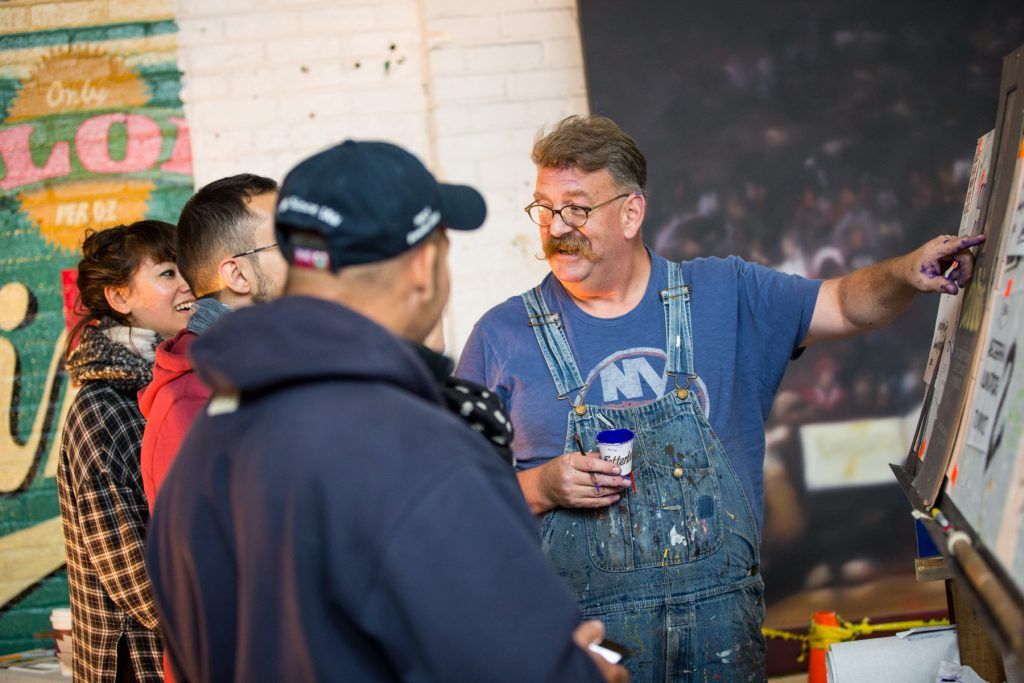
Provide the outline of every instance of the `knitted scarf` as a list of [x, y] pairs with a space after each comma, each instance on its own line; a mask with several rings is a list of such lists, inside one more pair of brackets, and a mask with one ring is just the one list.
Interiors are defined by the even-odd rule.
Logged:
[[122, 326], [111, 320], [102, 320], [98, 326], [88, 326], [83, 329], [79, 344], [68, 356], [66, 367], [71, 380], [76, 384], [99, 380], [106, 381], [116, 390], [127, 393], [135, 392], [147, 385], [152, 379], [152, 367], [155, 350], [161, 339], [156, 333], [150, 330]]

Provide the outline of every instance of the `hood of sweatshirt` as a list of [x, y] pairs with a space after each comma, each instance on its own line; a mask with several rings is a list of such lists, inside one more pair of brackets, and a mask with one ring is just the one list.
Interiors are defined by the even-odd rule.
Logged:
[[192, 365], [188, 352], [197, 335], [184, 328], [173, 338], [162, 342], [156, 349], [155, 360], [152, 371], [152, 381], [143, 389], [139, 393], [138, 397], [140, 409], [144, 417], [148, 418], [152, 407], [158, 395], [167, 384], [192, 371]]

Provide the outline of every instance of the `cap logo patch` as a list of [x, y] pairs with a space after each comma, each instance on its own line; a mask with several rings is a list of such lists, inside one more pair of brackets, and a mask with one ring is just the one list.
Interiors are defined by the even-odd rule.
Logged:
[[319, 270], [329, 270], [331, 266], [331, 261], [329, 253], [323, 250], [296, 246], [293, 252], [293, 262], [297, 267], [308, 268]]
[[290, 211], [314, 217], [326, 224], [332, 227], [337, 227], [342, 223], [343, 217], [335, 210], [331, 207], [308, 201], [295, 195], [290, 195], [280, 200], [277, 211], [280, 214]]
[[409, 232], [406, 237], [407, 244], [411, 245], [417, 242], [432, 230], [437, 225], [440, 220], [440, 212], [433, 209], [428, 205], [415, 215], [413, 219], [413, 224], [417, 227]]

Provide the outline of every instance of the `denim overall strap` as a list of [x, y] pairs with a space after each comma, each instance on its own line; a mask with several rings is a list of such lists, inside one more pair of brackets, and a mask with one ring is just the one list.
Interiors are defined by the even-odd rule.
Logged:
[[685, 284], [682, 265], [676, 262], [668, 262], [668, 287], [660, 292], [665, 312], [666, 336], [666, 372], [671, 375], [689, 377], [694, 375], [692, 332], [690, 311], [691, 289], [689, 285]]
[[533, 329], [542, 354], [553, 380], [560, 399], [567, 399], [575, 406], [582, 407], [582, 397], [580, 393], [586, 388], [564, 332], [561, 315], [550, 311], [543, 297], [540, 285], [521, 295], [527, 310], [529, 326]]

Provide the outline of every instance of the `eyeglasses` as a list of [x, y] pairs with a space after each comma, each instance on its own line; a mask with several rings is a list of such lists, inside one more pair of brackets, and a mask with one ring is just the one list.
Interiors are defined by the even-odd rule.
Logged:
[[590, 212], [617, 200], [631, 195], [633, 193], [624, 193], [591, 207], [569, 204], [558, 209], [536, 202], [530, 203], [524, 210], [533, 222], [542, 227], [549, 227], [557, 213], [568, 227], [579, 228], [585, 225], [589, 217]]
[[253, 249], [233, 255], [231, 258], [239, 258], [244, 256], [248, 256], [266, 250], [274, 248], [279, 246], [278, 243], [273, 243], [271, 244]]

